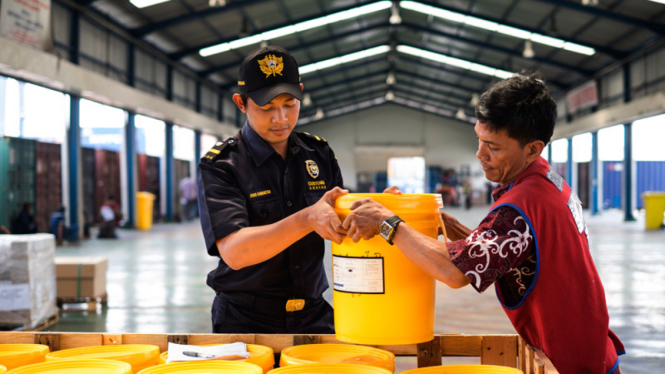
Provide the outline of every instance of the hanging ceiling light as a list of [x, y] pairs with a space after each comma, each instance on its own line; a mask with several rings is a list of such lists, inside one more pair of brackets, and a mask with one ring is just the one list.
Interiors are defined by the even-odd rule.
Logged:
[[209, 0], [209, 5], [210, 7], [214, 7], [218, 6], [221, 7], [226, 6], [226, 0]]
[[528, 40], [524, 42], [526, 43], [525, 44], [523, 52], [523, 57], [528, 58], [533, 58], [535, 55], [535, 53], [532, 47], [532, 42], [529, 40]]
[[470, 105], [474, 106], [478, 105], [479, 101], [479, 94], [477, 93], [473, 93], [470, 101]]
[[268, 45], [267, 41], [262, 41], [260, 44], [260, 48], [264, 48], [268, 46]]
[[393, 3], [391, 11], [391, 15], [389, 19], [390, 24], [399, 24], [403, 21], [402, 20], [399, 14], [399, 8], [397, 4], [398, 3]]
[[305, 93], [303, 97], [302, 105], [306, 107], [311, 105], [312, 104], [311, 97], [309, 93]]
[[390, 101], [394, 100], [395, 96], [392, 90], [388, 90], [385, 96], [385, 100]]
[[459, 108], [455, 116], [457, 119], [464, 120], [466, 119], [466, 115], [463, 109], [461, 108]]
[[318, 108], [314, 117], [314, 118], [318, 120], [319, 119], [323, 119], [325, 116], [324, 112], [322, 108]]
[[583, 0], [581, 1], [582, 5], [589, 6], [597, 6], [599, 4], [598, 1], [599, 0]]
[[386, 80], [386, 84], [390, 85], [394, 85], [396, 83], [396, 79], [394, 73], [391, 71], [388, 75]]

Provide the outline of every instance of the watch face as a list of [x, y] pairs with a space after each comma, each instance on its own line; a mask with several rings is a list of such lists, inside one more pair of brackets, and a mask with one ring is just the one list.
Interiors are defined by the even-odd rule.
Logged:
[[384, 221], [381, 225], [380, 228], [380, 233], [383, 238], [387, 240], [390, 238], [390, 235], [393, 230], [393, 227], [388, 224], [388, 223]]

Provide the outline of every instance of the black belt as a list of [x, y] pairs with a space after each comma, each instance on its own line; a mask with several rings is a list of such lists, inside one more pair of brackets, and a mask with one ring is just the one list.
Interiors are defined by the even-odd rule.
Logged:
[[299, 311], [305, 308], [305, 306], [312, 306], [324, 299], [321, 297], [317, 299], [298, 299], [272, 298], [264, 297], [246, 293], [232, 292], [218, 292], [217, 295], [234, 301], [239, 304], [255, 310], [271, 311], [292, 312]]

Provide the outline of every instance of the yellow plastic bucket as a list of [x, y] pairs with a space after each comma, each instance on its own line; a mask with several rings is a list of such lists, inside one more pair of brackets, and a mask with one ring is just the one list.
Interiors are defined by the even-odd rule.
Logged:
[[[340, 245], [332, 243], [333, 265], [333, 290], [336, 338], [345, 342], [375, 345], [415, 344], [432, 340], [434, 333], [435, 307], [435, 280], [410, 261], [396, 246], [390, 246], [382, 236], [378, 235], [373, 238], [355, 243], [347, 236]], [[349, 208], [353, 202], [369, 197], [380, 203], [403, 219], [407, 224], [421, 233], [437, 239], [437, 229], [442, 224], [438, 212], [443, 205], [439, 194], [409, 194], [395, 195], [383, 193], [378, 194], [350, 194], [340, 197], [335, 204], [335, 210], [343, 221], [351, 212]]]
[[152, 225], [153, 219], [153, 203], [155, 199], [155, 195], [151, 193], [147, 192], [137, 192], [136, 199], [137, 197], [137, 222], [136, 227], [140, 230], [150, 230]]
[[490, 365], [450, 365], [448, 366], [437, 366], [414, 369], [404, 371], [402, 374], [524, 374], [521, 370], [507, 367]]
[[395, 371], [395, 357], [393, 353], [385, 350], [363, 346], [340, 344], [313, 344], [309, 345], [302, 345], [285, 348], [281, 351], [280, 367], [284, 367], [292, 365], [315, 364], [315, 363], [328, 364], [356, 364], [373, 366], [383, 368], [393, 372]]
[[1, 365], [0, 366], [0, 374], [2, 374], [6, 373], [7, 369], [5, 366]]
[[391, 374], [392, 372], [384, 368], [372, 366], [353, 364], [309, 364], [305, 365], [298, 365], [282, 367], [272, 370], [267, 374]]
[[38, 344], [0, 344], [0, 365], [6, 366], [6, 370], [9, 370], [26, 365], [44, 362], [46, 353], [49, 353], [49, 346]]
[[645, 192], [641, 195], [644, 201], [645, 215], [645, 225], [646, 229], [660, 229], [663, 223], [665, 208], [665, 192]]
[[[274, 368], [275, 361], [274, 356], [273, 349], [267, 346], [251, 344], [247, 344], [247, 349], [251, 356], [247, 359], [241, 360], [232, 360], [238, 362], [246, 362], [254, 364], [260, 366], [263, 370], [264, 373], [266, 373]], [[160, 356], [159, 361], [160, 364], [165, 364], [168, 357], [168, 351], [164, 351]], [[220, 344], [211, 344], [209, 345], [201, 345], [204, 346], [214, 346]]]
[[46, 361], [49, 362], [66, 359], [69, 360], [73, 359], [77, 360], [84, 359], [101, 359], [121, 361], [130, 364], [134, 373], [151, 366], [157, 365], [160, 353], [158, 345], [151, 345], [128, 344], [126, 345], [116, 345], [98, 346], [75, 348], [52, 352], [46, 355]]
[[10, 371], [6, 374], [132, 374], [132, 366], [124, 362], [100, 359], [82, 359], [80, 360], [61, 360], [41, 363], [24, 366]]
[[199, 361], [195, 362], [176, 362], [166, 365], [160, 365], [142, 370], [137, 374], [199, 374], [203, 373], [208, 374], [263, 374], [263, 370], [260, 366], [247, 362], [225, 361]]

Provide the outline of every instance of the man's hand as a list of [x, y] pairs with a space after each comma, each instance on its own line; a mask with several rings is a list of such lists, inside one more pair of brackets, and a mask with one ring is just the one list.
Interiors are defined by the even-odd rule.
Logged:
[[387, 188], [382, 192], [385, 193], [390, 193], [396, 195], [401, 195], [401, 192], [397, 186], [392, 186]]
[[311, 229], [313, 230], [324, 239], [340, 244], [344, 238], [346, 230], [342, 228], [342, 224], [338, 216], [333, 207], [337, 198], [347, 194], [349, 190], [344, 190], [338, 187], [329, 191], [315, 204], [307, 209], [307, 221]]
[[[468, 237], [471, 234], [472, 230], [463, 225], [454, 217], [444, 212], [440, 212], [440, 216], [444, 225], [446, 229], [447, 238], [453, 241], [464, 239]], [[439, 227], [439, 235], [442, 235], [441, 229]]]
[[342, 225], [343, 228], [347, 230], [347, 235], [356, 243], [361, 239], [369, 240], [379, 233], [381, 223], [386, 219], [395, 215], [384, 206], [369, 198], [354, 202], [350, 207], [351, 212]]

